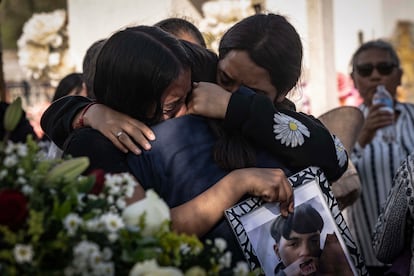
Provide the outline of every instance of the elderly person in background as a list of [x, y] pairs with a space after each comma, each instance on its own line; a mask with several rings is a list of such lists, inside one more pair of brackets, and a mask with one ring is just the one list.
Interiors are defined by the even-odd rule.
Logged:
[[[351, 156], [352, 161], [358, 171], [361, 180], [362, 190], [360, 199], [347, 209], [349, 227], [360, 246], [361, 252], [366, 262], [368, 272], [372, 275], [381, 275], [389, 268], [386, 264], [379, 262], [376, 258], [372, 248], [371, 239], [375, 224], [380, 213], [381, 207], [384, 203], [392, 186], [392, 180], [400, 164], [408, 154], [414, 151], [414, 104], [397, 102], [396, 95], [397, 88], [401, 83], [402, 71], [397, 53], [390, 44], [382, 40], [373, 40], [365, 43], [359, 47], [352, 57], [352, 71], [351, 75], [355, 85], [364, 101], [360, 107], [364, 114], [365, 121]], [[384, 85], [393, 98], [393, 114], [383, 110], [383, 104], [371, 104], [378, 85]], [[383, 141], [380, 129], [394, 123], [395, 125], [395, 139], [391, 142]]]

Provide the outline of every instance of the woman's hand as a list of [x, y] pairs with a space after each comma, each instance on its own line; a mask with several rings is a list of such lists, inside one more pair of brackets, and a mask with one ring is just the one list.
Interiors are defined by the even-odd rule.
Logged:
[[194, 83], [193, 91], [189, 97], [189, 101], [187, 105], [188, 113], [197, 115], [201, 115], [206, 117], [218, 119], [224, 119], [229, 101], [231, 96], [231, 93], [225, 90], [218, 85], [213, 83], [203, 82]]
[[143, 123], [124, 114], [111, 109], [105, 105], [99, 104], [95, 104], [88, 109], [84, 115], [84, 124], [97, 130], [110, 140], [117, 148], [126, 153], [130, 151], [136, 154], [140, 154], [141, 150], [134, 142], [134, 141], [140, 145], [146, 150], [152, 149], [149, 141], [156, 139], [155, 138], [154, 134], [150, 128]]
[[279, 169], [253, 168], [245, 168], [232, 171], [207, 190], [197, 196], [191, 200], [171, 210], [172, 227], [175, 231], [190, 234], [194, 234], [201, 237], [211, 230], [214, 225], [223, 217], [224, 211], [233, 206], [242, 199], [244, 195], [248, 194], [261, 197], [268, 202], [279, 202], [282, 215], [287, 216], [289, 212], [293, 212], [293, 191], [290, 183], [283, 171]]
[[253, 196], [261, 197], [265, 202], [279, 202], [280, 204], [281, 215], [286, 216], [293, 211], [294, 202], [293, 199], [293, 189], [288, 179], [285, 174], [281, 169], [259, 168], [246, 168], [237, 170], [231, 173], [238, 174], [239, 180], [237, 181], [238, 185], [243, 185], [245, 188], [247, 193]]

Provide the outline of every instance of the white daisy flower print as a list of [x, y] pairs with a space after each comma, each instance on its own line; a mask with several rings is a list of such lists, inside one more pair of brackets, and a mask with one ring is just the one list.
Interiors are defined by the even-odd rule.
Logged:
[[295, 148], [293, 147], [301, 146], [304, 142], [304, 136], [310, 137], [310, 133], [307, 127], [299, 121], [287, 115], [280, 113], [274, 113], [274, 119], [273, 132], [276, 134], [275, 137], [276, 140], [280, 140], [281, 144]]
[[333, 136], [334, 141], [336, 150], [337, 157], [338, 163], [342, 168], [344, 166], [348, 158], [345, 148], [341, 141], [335, 136]]

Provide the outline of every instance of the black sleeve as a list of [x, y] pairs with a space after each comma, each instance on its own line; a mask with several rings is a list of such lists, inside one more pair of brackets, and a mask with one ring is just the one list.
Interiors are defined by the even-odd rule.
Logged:
[[346, 170], [348, 161], [348, 156], [345, 149], [337, 138], [333, 137], [324, 125], [318, 120], [312, 116], [291, 110], [285, 109], [279, 109], [278, 111], [268, 97], [258, 94], [253, 94], [233, 93], [230, 100], [224, 122], [225, 127], [231, 129], [240, 129], [247, 138], [264, 147], [273, 154], [282, 158], [287, 166], [295, 168], [305, 168], [309, 166], [317, 166], [323, 170], [328, 180], [333, 181], [338, 179]]
[[102, 169], [107, 173], [120, 173], [129, 171], [126, 161], [126, 154], [117, 149], [112, 143], [112, 142], [96, 130], [86, 127], [85, 128], [77, 129], [70, 134], [63, 147], [64, 155], [69, 155], [73, 157], [78, 157], [85, 156], [89, 158], [89, 162], [90, 164], [85, 173], [87, 174], [94, 169]]
[[92, 101], [86, 97], [78, 96], [66, 96], [55, 101], [50, 105], [42, 115], [40, 123], [42, 128], [45, 133], [59, 148], [63, 148], [64, 142], [69, 135], [73, 129], [72, 128], [72, 122], [77, 113], [81, 110]]

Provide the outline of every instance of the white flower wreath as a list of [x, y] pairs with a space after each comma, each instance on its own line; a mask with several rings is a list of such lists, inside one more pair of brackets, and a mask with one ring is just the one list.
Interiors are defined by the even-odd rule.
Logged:
[[62, 10], [56, 10], [49, 13], [36, 13], [23, 25], [23, 32], [17, 42], [18, 50], [18, 61], [23, 70], [30, 79], [36, 80], [49, 81], [53, 84], [57, 84], [58, 81], [66, 75], [74, 71], [75, 67], [70, 57], [68, 47], [67, 23], [66, 16], [66, 11]]
[[223, 34], [238, 21], [256, 13], [253, 7], [255, 3], [260, 4], [264, 7], [264, 1], [260, 0], [252, 1], [254, 0], [241, 0], [237, 1], [229, 0], [218, 0], [216, 1], [208, 1], [203, 4], [202, 10], [205, 17], [197, 24], [205, 37], [208, 48], [214, 51], [218, 51], [219, 42]]

